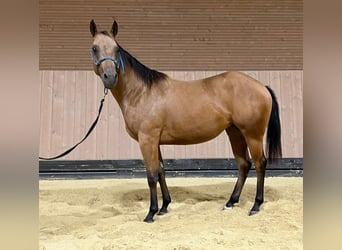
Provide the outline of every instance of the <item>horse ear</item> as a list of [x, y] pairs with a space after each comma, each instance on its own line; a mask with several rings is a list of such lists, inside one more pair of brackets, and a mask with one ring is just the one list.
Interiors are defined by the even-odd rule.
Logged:
[[97, 28], [94, 20], [92, 19], [90, 23], [90, 31], [93, 37], [94, 37], [97, 32]]
[[111, 32], [114, 38], [117, 34], [118, 32], [118, 25], [116, 21], [114, 20], [112, 27]]

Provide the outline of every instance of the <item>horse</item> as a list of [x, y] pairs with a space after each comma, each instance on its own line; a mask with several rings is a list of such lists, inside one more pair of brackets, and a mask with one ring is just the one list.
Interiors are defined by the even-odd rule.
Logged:
[[[124, 119], [127, 133], [138, 142], [144, 161], [150, 194], [150, 207], [144, 221], [149, 223], [154, 221], [153, 217], [157, 213], [161, 215], [167, 213], [171, 198], [166, 182], [160, 145], [183, 145], [200, 143], [213, 139], [225, 130], [229, 138], [234, 156], [238, 167], [239, 174], [232, 193], [223, 209], [232, 209], [239, 201], [240, 195], [253, 161], [257, 176], [256, 194], [254, 204], [248, 215], [257, 214], [264, 199], [264, 182], [267, 159], [275, 159], [282, 157], [281, 141], [281, 132], [278, 102], [272, 89], [243, 73], [236, 71], [225, 72], [208, 78], [190, 81], [182, 81], [174, 79], [163, 73], [150, 68], [144, 65], [118, 44], [115, 38], [118, 32], [118, 24], [114, 19], [110, 32], [104, 31], [98, 31], [95, 21], [91, 19], [90, 28], [93, 42], [90, 50], [95, 74], [100, 77], [105, 89], [109, 89], [121, 109]], [[162, 195], [162, 207], [158, 210], [157, 187], [159, 181]], [[266, 140], [267, 154], [266, 158], [263, 147], [263, 138], [267, 127], [267, 133]]]

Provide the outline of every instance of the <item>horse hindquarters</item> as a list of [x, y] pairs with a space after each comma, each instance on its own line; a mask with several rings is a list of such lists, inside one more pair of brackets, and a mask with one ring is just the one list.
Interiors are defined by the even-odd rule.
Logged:
[[[264, 184], [265, 172], [267, 161], [264, 155], [262, 147], [262, 137], [258, 139], [248, 138], [247, 142], [254, 162], [257, 175], [257, 188], [255, 202], [250, 212], [250, 215], [257, 213], [261, 204], [263, 203], [264, 199]], [[272, 161], [274, 159], [282, 156], [281, 139], [281, 132], [279, 112], [278, 101], [277, 103], [276, 97], [273, 91], [270, 87], [266, 86], [272, 98], [272, 104], [271, 111], [268, 123], [266, 140], [267, 139], [268, 158]]]
[[[246, 137], [247, 142], [255, 167], [257, 175], [257, 188], [256, 193], [255, 202], [250, 212], [250, 216], [256, 214], [259, 210], [261, 205], [264, 201], [264, 184], [265, 172], [267, 161], [264, 155], [263, 146], [263, 134], [258, 136], [252, 136]], [[267, 128], [267, 132], [268, 156], [270, 160], [282, 155], [281, 154], [281, 130], [280, 125], [279, 110], [277, 101], [274, 93], [267, 85], [266, 87], [272, 98], [272, 103], [270, 115]]]
[[[272, 159], [278, 156], [281, 156], [280, 123], [277, 101], [273, 92], [269, 87], [266, 87], [270, 93], [272, 101], [270, 106], [259, 106], [266, 108], [261, 110], [260, 114], [267, 114], [268, 118], [263, 115], [254, 117], [259, 122], [255, 122], [253, 126], [245, 123], [243, 125], [243, 131], [234, 125], [227, 129], [226, 130], [229, 136], [234, 154], [239, 170], [239, 176], [231, 196], [225, 207], [226, 208], [233, 208], [234, 203], [238, 202], [240, 195], [251, 165], [250, 164], [247, 154], [247, 147], [248, 147], [255, 166], [257, 177], [257, 184], [255, 202], [250, 212], [250, 215], [256, 214], [260, 209], [260, 207], [264, 200], [264, 185], [265, 171], [267, 162], [263, 148], [263, 140], [264, 132], [267, 125], [267, 134], [268, 156]], [[260, 103], [263, 103], [264, 99], [260, 99]]]

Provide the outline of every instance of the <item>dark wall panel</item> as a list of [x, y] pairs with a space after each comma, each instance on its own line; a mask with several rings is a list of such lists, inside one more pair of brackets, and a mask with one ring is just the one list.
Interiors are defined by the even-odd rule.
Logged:
[[294, 0], [226, 1], [222, 0], [210, 1], [199, 0], [186, 2], [182, 0], [169, 1], [157, 0], [142, 1], [138, 0], [100, 0], [96, 1], [78, 0], [40, 0], [40, 70], [91, 70], [91, 63], [89, 53], [91, 38], [89, 31], [89, 22], [93, 17], [100, 28], [109, 30], [114, 18], [119, 22], [119, 33], [117, 38], [121, 46], [127, 49], [142, 62], [148, 66], [161, 70], [271, 70], [297, 70], [303, 68], [303, 0]]

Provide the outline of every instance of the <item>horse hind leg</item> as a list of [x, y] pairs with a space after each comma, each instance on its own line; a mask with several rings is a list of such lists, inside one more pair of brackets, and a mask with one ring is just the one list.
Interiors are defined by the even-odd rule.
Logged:
[[159, 179], [158, 179], [160, 186], [162, 194], [162, 197], [163, 201], [161, 209], [159, 211], [158, 215], [163, 215], [167, 213], [168, 212], [167, 208], [170, 203], [171, 203], [171, 199], [168, 188], [166, 182], [165, 177], [165, 173], [162, 156], [161, 154], [160, 147], [159, 148], [159, 161], [160, 163], [158, 175]]
[[264, 156], [262, 135], [261, 137], [257, 139], [252, 137], [247, 137], [247, 143], [254, 163], [257, 176], [257, 184], [255, 201], [253, 206], [249, 214], [249, 215], [253, 215], [259, 212], [261, 204], [264, 202], [264, 187], [265, 171], [267, 162], [265, 156]]
[[238, 203], [240, 196], [251, 166], [251, 162], [249, 158], [246, 141], [240, 130], [234, 125], [226, 129], [226, 131], [229, 137], [231, 144], [234, 156], [238, 166], [239, 174], [238, 178], [233, 191], [229, 199], [225, 205], [223, 209], [232, 209], [235, 203]]

